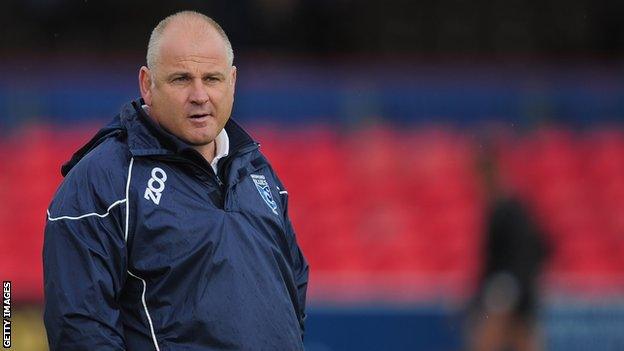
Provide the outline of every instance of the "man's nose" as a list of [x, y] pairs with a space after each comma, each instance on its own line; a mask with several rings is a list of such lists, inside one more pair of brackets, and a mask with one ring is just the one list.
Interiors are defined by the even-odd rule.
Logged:
[[210, 98], [208, 92], [208, 90], [202, 80], [198, 79], [193, 82], [191, 89], [190, 95], [190, 99], [191, 103], [195, 104], [202, 105], [208, 102]]

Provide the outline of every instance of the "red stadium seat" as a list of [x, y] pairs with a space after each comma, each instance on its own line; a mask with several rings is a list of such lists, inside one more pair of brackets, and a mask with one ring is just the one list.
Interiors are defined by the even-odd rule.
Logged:
[[[289, 192], [291, 217], [300, 243], [316, 277], [346, 277], [364, 287], [377, 277], [450, 277], [463, 286], [476, 277], [481, 263], [480, 249], [483, 232], [484, 200], [476, 169], [477, 145], [462, 134], [449, 129], [424, 129], [412, 131], [397, 131], [386, 128], [369, 128], [340, 135], [330, 127], [318, 126], [286, 132], [271, 126], [254, 129], [253, 133], [262, 143], [261, 149], [272, 161]], [[624, 133], [617, 131], [587, 132], [586, 136], [548, 128], [520, 138], [507, 138], [499, 144], [502, 175], [532, 207], [553, 242], [554, 255], [549, 266], [554, 274], [623, 276], [624, 263]], [[37, 127], [0, 142], [0, 232], [5, 254], [0, 257], [1, 275], [14, 279], [31, 292], [28, 298], [41, 299], [41, 249], [46, 207], [60, 181], [59, 167], [90, 135], [91, 131], [57, 131]], [[25, 144], [18, 141], [25, 138], [33, 142]], [[21, 167], [6, 167], [17, 163]]]

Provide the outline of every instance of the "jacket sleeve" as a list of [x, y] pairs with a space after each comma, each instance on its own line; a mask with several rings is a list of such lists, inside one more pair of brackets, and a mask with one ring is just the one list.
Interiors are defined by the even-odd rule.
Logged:
[[126, 265], [126, 253], [123, 218], [126, 204], [124, 198], [116, 201], [103, 199], [81, 181], [74, 182], [65, 180], [48, 211], [43, 250], [45, 304], [44, 311], [44, 321], [47, 332], [50, 350], [125, 350], [124, 335], [118, 302], [125, 279]]
[[280, 195], [282, 199], [283, 207], [283, 216], [288, 237], [290, 241], [289, 244], [293, 265], [292, 269], [297, 287], [298, 305], [298, 314], [302, 337], [303, 339], [304, 329], [305, 331], [304, 324], [306, 316], [305, 310], [306, 304], [306, 296], [309, 277], [309, 266], [296, 240], [296, 235], [288, 214], [288, 194], [280, 180], [278, 180], [280, 187]]

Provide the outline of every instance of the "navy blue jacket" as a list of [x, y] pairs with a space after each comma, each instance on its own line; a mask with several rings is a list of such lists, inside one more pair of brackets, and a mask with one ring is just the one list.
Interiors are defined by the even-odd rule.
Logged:
[[64, 179], [48, 210], [43, 254], [45, 299], [44, 320], [51, 350], [302, 350], [308, 266], [298, 246], [287, 213], [287, 192], [269, 164], [249, 135], [231, 119], [225, 127], [230, 139], [230, 155], [220, 160], [218, 175], [198, 152], [151, 121], [141, 107], [141, 99], [125, 106], [113, 122], [101, 130], [62, 167]]

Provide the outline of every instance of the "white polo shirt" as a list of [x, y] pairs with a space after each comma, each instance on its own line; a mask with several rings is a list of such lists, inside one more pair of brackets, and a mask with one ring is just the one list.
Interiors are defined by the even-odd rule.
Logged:
[[214, 140], [215, 144], [215, 156], [210, 164], [216, 175], [217, 171], [217, 164], [220, 159], [226, 157], [229, 152], [229, 137], [224, 127]]

